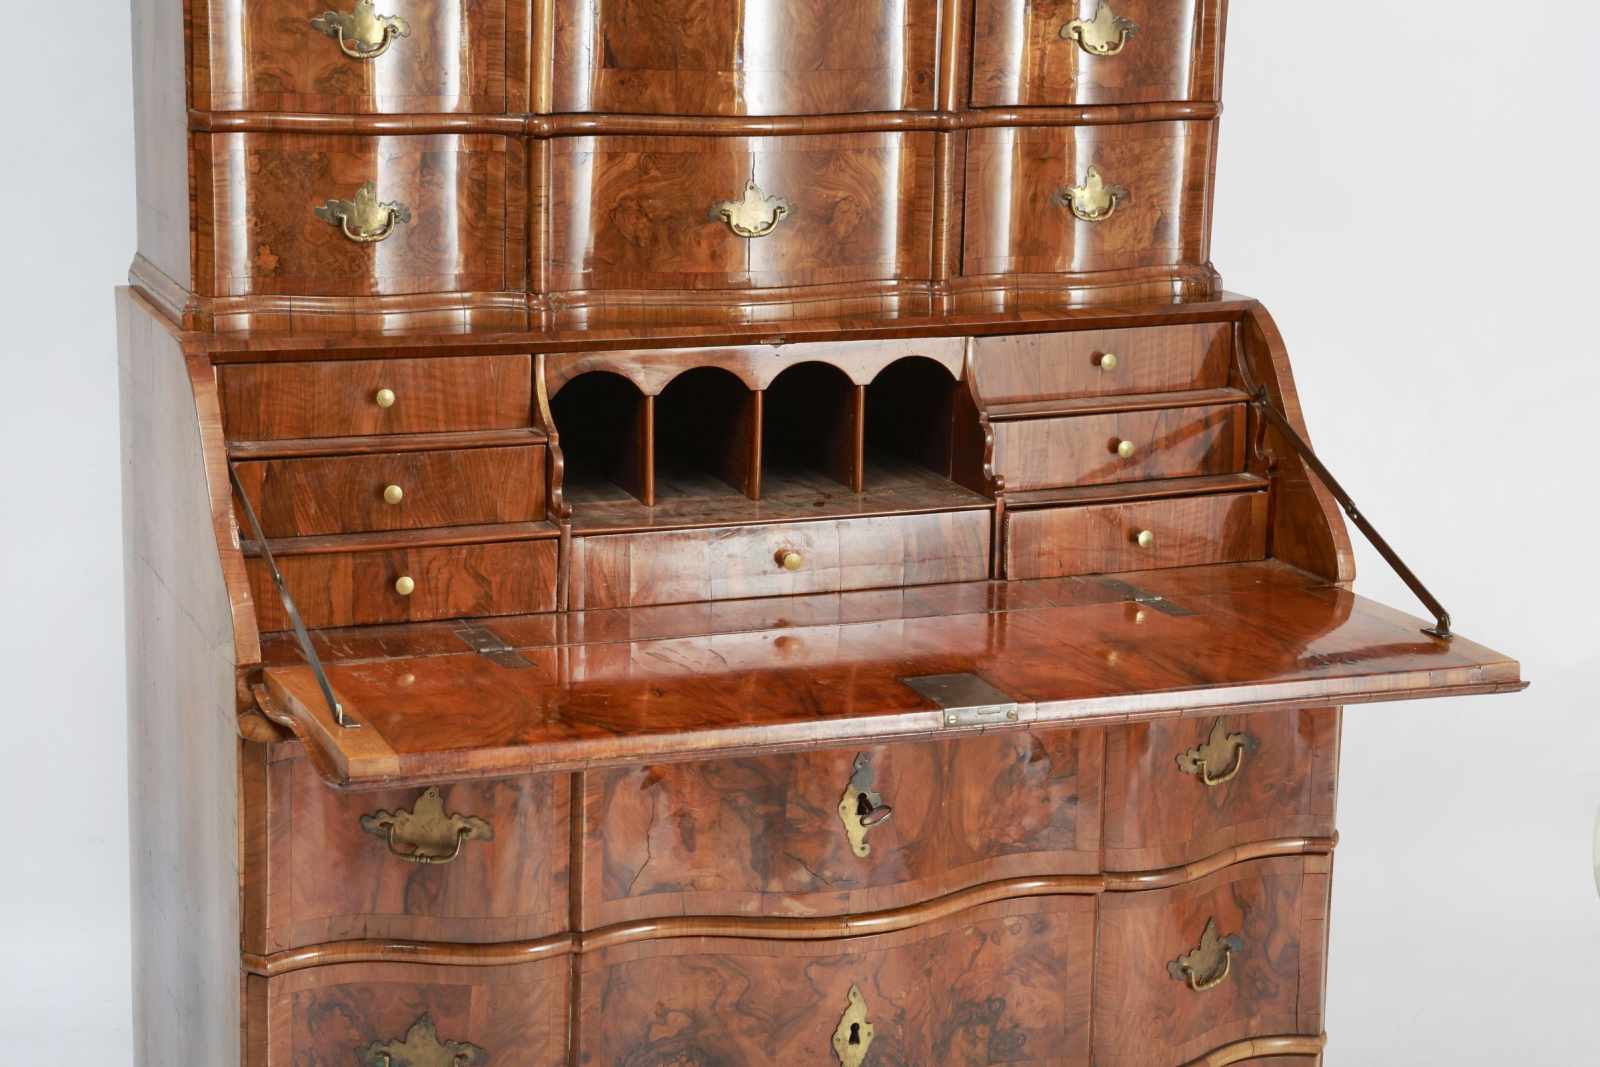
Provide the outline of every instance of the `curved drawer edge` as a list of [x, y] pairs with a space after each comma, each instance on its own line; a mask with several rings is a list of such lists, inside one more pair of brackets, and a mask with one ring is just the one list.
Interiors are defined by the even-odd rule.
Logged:
[[1286, 1035], [1247, 1039], [1224, 1046], [1183, 1066], [1185, 1067], [1225, 1067], [1261, 1057], [1278, 1056], [1320, 1056], [1326, 1045], [1326, 1034], [1315, 1036]]

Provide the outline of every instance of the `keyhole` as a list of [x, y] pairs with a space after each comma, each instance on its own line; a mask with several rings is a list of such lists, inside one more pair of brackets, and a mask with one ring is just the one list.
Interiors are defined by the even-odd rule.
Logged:
[[858, 794], [856, 806], [856, 812], [859, 819], [865, 819], [872, 814], [874, 809], [866, 794]]
[[849, 1045], [860, 1045], [860, 1023], [851, 1023], [850, 1036], [848, 1042]]

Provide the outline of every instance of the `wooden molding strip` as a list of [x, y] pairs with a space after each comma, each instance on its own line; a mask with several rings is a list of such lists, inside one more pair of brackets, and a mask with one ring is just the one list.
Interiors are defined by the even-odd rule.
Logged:
[[332, 134], [461, 134], [480, 133], [547, 138], [599, 135], [641, 135], [748, 136], [930, 131], [939, 132], [1002, 126], [1072, 126], [1213, 120], [1221, 116], [1221, 104], [1211, 101], [1176, 102], [1072, 107], [1029, 107], [942, 111], [906, 111], [776, 116], [722, 116], [587, 114], [580, 113], [471, 115], [461, 114], [351, 115], [191, 109], [188, 114], [189, 129], [197, 133], [294, 132]]
[[1224, 1067], [1260, 1057], [1277, 1056], [1318, 1056], [1324, 1051], [1326, 1044], [1326, 1034], [1315, 1036], [1301, 1036], [1289, 1035], [1247, 1039], [1219, 1048], [1204, 1056], [1188, 1063], [1183, 1067]]
[[404, 962], [462, 966], [495, 966], [591, 952], [641, 941], [697, 937], [746, 938], [786, 941], [829, 940], [886, 934], [915, 927], [998, 901], [1043, 896], [1082, 895], [1162, 889], [1198, 880], [1235, 864], [1271, 857], [1330, 854], [1338, 841], [1336, 837], [1276, 839], [1235, 847], [1183, 866], [1152, 872], [1020, 877], [980, 885], [920, 903], [878, 912], [810, 918], [767, 916], [682, 916], [619, 923], [589, 932], [562, 933], [531, 941], [470, 945], [393, 940], [365, 940], [325, 943], [266, 955], [244, 953], [246, 971], [269, 977], [313, 967], [352, 962]]

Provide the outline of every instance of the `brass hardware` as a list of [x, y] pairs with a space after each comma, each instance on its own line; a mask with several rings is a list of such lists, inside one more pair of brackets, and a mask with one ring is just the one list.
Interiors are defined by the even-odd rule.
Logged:
[[1186, 982], [1193, 992], [1202, 992], [1215, 988], [1229, 977], [1233, 953], [1243, 952], [1243, 940], [1236, 934], [1221, 939], [1218, 935], [1215, 919], [1207, 920], [1199, 946], [1168, 963], [1169, 974], [1174, 980]]
[[358, 0], [354, 9], [348, 14], [331, 10], [309, 20], [313, 28], [337, 41], [342, 52], [351, 59], [372, 60], [384, 54], [396, 38], [410, 37], [410, 26], [405, 18], [397, 16], [381, 16], [376, 14], [374, 0]]
[[[1253, 746], [1253, 740], [1246, 732], [1229, 733], [1223, 719], [1219, 718], [1215, 722], [1205, 743], [1180, 753], [1177, 757], [1177, 765], [1183, 773], [1198, 777], [1207, 787], [1215, 787], [1230, 781], [1238, 775], [1242, 769], [1247, 749]], [[1228, 768], [1214, 773], [1212, 768]]]
[[1113, 353], [1105, 353], [1100, 358], [1097, 364], [1098, 368], [1103, 371], [1114, 371], [1119, 364], [1119, 357]]
[[783, 569], [793, 572], [798, 571], [803, 567], [804, 561], [803, 555], [798, 551], [791, 549], [780, 549], [775, 556], [775, 560]]
[[404, 491], [400, 485], [392, 484], [385, 487], [383, 494], [384, 501], [391, 505], [396, 505], [402, 502], [404, 495]]
[[842, 1067], [861, 1067], [867, 1056], [874, 1034], [873, 1024], [868, 1020], [865, 999], [858, 986], [853, 984], [848, 994], [848, 1005], [834, 1033], [832, 1040], [833, 1047]]
[[940, 708], [944, 715], [944, 724], [948, 727], [964, 727], [1019, 721], [1019, 707], [1015, 699], [973, 673], [966, 673], [901, 677], [901, 682]]
[[1117, 443], [1116, 452], [1119, 457], [1125, 459], [1130, 459], [1136, 454], [1136, 447], [1133, 442], [1126, 440], [1122, 440]]
[[470, 1043], [455, 1041], [440, 1041], [430, 1015], [424, 1014], [412, 1025], [403, 1041], [377, 1041], [367, 1046], [363, 1054], [363, 1063], [368, 1067], [480, 1067], [489, 1061], [486, 1051]]
[[741, 199], [719, 202], [713, 206], [712, 216], [725, 222], [736, 235], [751, 240], [769, 235], [792, 210], [787, 199], [765, 195], [753, 179], [748, 181]]
[[408, 597], [415, 591], [415, 580], [409, 576], [402, 576], [397, 578], [394, 584], [394, 589], [397, 594], [403, 597]]
[[1075, 40], [1084, 51], [1094, 56], [1113, 56], [1119, 54], [1138, 30], [1138, 26], [1132, 20], [1116, 15], [1105, 0], [1101, 0], [1092, 19], [1075, 18], [1066, 23], [1060, 32], [1061, 39]]
[[1080, 220], [1093, 223], [1109, 219], [1128, 194], [1124, 187], [1106, 184], [1096, 166], [1089, 166], [1083, 185], [1062, 188], [1055, 193], [1055, 200], [1059, 205], [1067, 208]]
[[357, 243], [377, 243], [389, 237], [398, 223], [410, 223], [412, 215], [409, 207], [399, 202], [382, 202], [378, 200], [374, 182], [368, 181], [357, 190], [353, 202], [329, 198], [323, 206], [314, 209], [315, 216], [339, 228], [347, 239]]
[[1146, 529], [1138, 532], [1135, 539], [1137, 546], [1142, 549], [1149, 549], [1153, 547], [1155, 542], [1155, 537], [1152, 531]]
[[383, 810], [361, 817], [360, 826], [368, 833], [384, 838], [392, 855], [409, 862], [428, 865], [449, 863], [458, 858], [467, 840], [490, 841], [494, 839], [491, 826], [482, 818], [457, 814], [447, 815], [440, 791], [430, 786], [418, 799], [410, 812], [400, 809], [393, 812]]
[[374, 401], [378, 407], [385, 409], [393, 407], [396, 401], [396, 395], [391, 389], [385, 388], [380, 388], [374, 396]]
[[887, 820], [892, 814], [893, 809], [884, 803], [880, 794], [871, 790], [875, 776], [866, 753], [860, 753], [854, 762], [852, 777], [840, 801], [839, 812], [852, 850], [857, 857], [864, 858], [871, 854], [871, 846], [865, 840], [866, 834], [874, 827]]

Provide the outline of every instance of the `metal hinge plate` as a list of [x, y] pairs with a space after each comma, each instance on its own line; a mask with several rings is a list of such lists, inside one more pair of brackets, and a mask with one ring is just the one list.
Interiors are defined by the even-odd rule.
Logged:
[[910, 677], [899, 679], [903, 683], [939, 706], [944, 711], [944, 726], [954, 728], [1018, 722], [1019, 716], [1018, 703], [1008, 695], [969, 671], [964, 673]]

